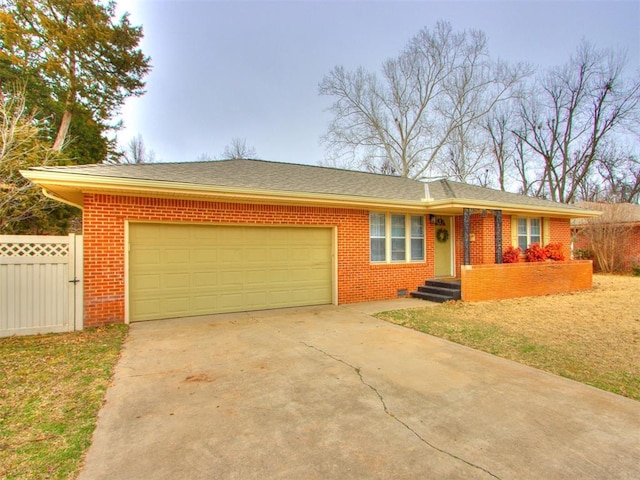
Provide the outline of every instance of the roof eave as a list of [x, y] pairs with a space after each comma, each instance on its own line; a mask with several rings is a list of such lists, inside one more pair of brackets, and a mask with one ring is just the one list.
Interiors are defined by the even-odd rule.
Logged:
[[288, 204], [346, 208], [367, 208], [418, 211], [424, 211], [424, 204], [420, 201], [403, 200], [315, 193], [260, 190], [236, 187], [210, 186], [186, 183], [111, 177], [102, 177], [86, 175], [69, 174], [37, 170], [21, 171], [26, 178], [40, 186], [52, 196], [59, 200], [82, 208], [84, 193], [96, 193], [135, 196], [174, 198], [185, 198], [248, 203]]
[[500, 210], [504, 213], [508, 214], [553, 216], [563, 218], [585, 218], [599, 216], [602, 212], [575, 208], [567, 205], [551, 206], [526, 205], [507, 202], [500, 202], [484, 200], [465, 199], [462, 198], [458, 199], [448, 199], [432, 201], [424, 201], [430, 210], [439, 211], [453, 210], [460, 214], [466, 208], [478, 210]]
[[567, 206], [538, 206], [461, 198], [440, 200], [424, 199], [418, 201], [317, 193], [277, 191], [176, 182], [168, 182], [164, 180], [146, 180], [101, 176], [35, 169], [20, 171], [23, 176], [44, 189], [47, 195], [66, 203], [83, 208], [84, 193], [97, 193], [118, 195], [173, 198], [186, 198], [232, 202], [319, 206], [341, 208], [362, 208], [413, 211], [423, 213], [461, 214], [465, 208], [489, 210], [500, 210], [508, 214], [533, 215], [545, 215], [567, 218], [586, 218], [601, 215], [599, 211], [574, 208]]

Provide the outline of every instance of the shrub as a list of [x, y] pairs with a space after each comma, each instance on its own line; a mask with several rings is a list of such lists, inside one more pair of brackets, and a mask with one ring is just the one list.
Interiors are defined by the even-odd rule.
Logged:
[[563, 251], [562, 244], [560, 243], [549, 243], [545, 248], [545, 252], [548, 259], [556, 261], [564, 261], [565, 259]]
[[527, 262], [543, 262], [547, 260], [547, 254], [545, 249], [541, 247], [537, 242], [530, 245], [525, 251], [525, 258]]
[[504, 250], [502, 259], [504, 263], [518, 263], [520, 255], [522, 251], [519, 247], [514, 248], [513, 246], [509, 246]]
[[592, 260], [594, 259], [594, 255], [593, 251], [587, 248], [580, 248], [574, 250], [573, 255], [576, 260]]

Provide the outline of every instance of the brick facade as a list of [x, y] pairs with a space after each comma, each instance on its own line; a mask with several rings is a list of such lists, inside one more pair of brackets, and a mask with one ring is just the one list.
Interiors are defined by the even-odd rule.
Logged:
[[481, 265], [462, 267], [461, 282], [464, 301], [480, 301], [554, 294], [588, 289], [592, 288], [592, 262], [582, 261], [519, 263], [496, 265]]
[[[425, 262], [372, 264], [369, 259], [369, 210], [298, 206], [265, 205], [94, 194], [84, 194], [84, 261], [85, 327], [125, 321], [125, 274], [126, 221], [179, 222], [236, 225], [287, 225], [335, 227], [337, 234], [337, 303], [341, 304], [395, 298], [400, 290], [412, 291], [426, 280], [434, 276], [434, 227], [425, 215]], [[493, 215], [472, 215], [472, 232], [476, 237], [471, 246], [471, 265], [494, 264]], [[568, 248], [571, 233], [568, 220], [551, 219], [551, 241], [560, 241]], [[462, 217], [456, 217], [454, 238], [456, 273], [460, 275], [463, 253]], [[510, 216], [503, 218], [503, 246], [511, 245]]]
[[213, 224], [331, 226], [337, 228], [337, 275], [339, 304], [396, 298], [398, 290], [411, 291], [433, 275], [433, 246], [428, 239], [433, 237], [433, 228], [426, 222], [426, 261], [418, 263], [371, 264], [369, 260], [369, 210], [243, 204], [170, 199], [127, 197], [87, 193], [84, 198], [85, 326], [91, 326], [125, 321], [125, 221], [196, 222]]

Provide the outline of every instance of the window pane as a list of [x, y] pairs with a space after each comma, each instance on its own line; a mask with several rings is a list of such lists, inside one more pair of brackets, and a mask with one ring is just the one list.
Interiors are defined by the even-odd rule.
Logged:
[[385, 215], [378, 213], [370, 213], [370, 237], [385, 237]]
[[517, 226], [518, 246], [523, 252], [529, 246], [528, 233], [528, 218], [517, 218]]
[[519, 235], [518, 240], [518, 246], [523, 252], [528, 248], [527, 237], [520, 237]]
[[420, 260], [424, 260], [424, 216], [411, 216], [411, 260], [414, 261]]
[[411, 238], [424, 238], [424, 216], [411, 216]]
[[517, 222], [518, 222], [517, 226], [518, 230], [518, 236], [522, 236], [520, 235], [526, 236], [527, 234], [527, 219], [525, 218], [518, 218]]
[[371, 262], [381, 262], [385, 261], [385, 238], [371, 238], [370, 244], [371, 252]]
[[391, 234], [392, 238], [405, 238], [405, 215], [391, 215], [391, 226], [392, 230]]
[[415, 239], [411, 238], [411, 260], [417, 261], [418, 260], [424, 260], [424, 239]]
[[531, 218], [530, 221], [530, 244], [535, 243], [541, 243], [541, 223], [539, 218]]
[[403, 261], [406, 259], [405, 242], [405, 238], [392, 238], [391, 249], [391, 257], [392, 261]]
[[385, 214], [377, 213], [370, 213], [370, 260], [373, 262], [382, 262], [386, 261], [386, 237]]
[[406, 237], [405, 233], [406, 229], [406, 217], [403, 215], [391, 215], [391, 261], [402, 261], [406, 260], [406, 245], [405, 243]]

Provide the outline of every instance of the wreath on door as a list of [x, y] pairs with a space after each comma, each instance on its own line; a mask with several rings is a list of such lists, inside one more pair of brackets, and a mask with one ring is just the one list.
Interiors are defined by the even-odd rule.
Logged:
[[438, 242], [443, 243], [447, 242], [448, 238], [449, 238], [449, 234], [448, 230], [444, 228], [441, 228], [436, 231], [436, 238]]

